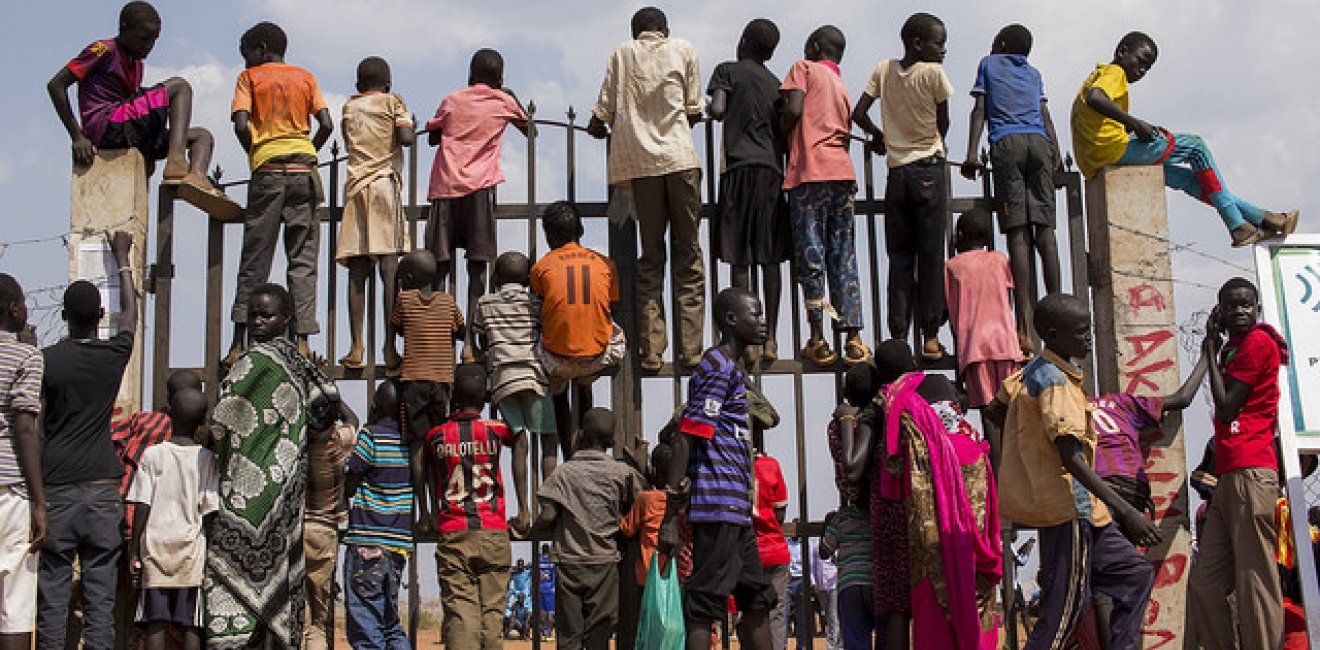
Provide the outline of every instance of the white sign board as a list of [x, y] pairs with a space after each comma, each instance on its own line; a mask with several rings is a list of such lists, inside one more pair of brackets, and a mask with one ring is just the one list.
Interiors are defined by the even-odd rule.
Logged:
[[1285, 242], [1256, 247], [1258, 276], [1264, 321], [1276, 326], [1288, 342], [1290, 363], [1284, 367], [1281, 379], [1280, 434], [1293, 437], [1298, 451], [1320, 451], [1320, 235], [1293, 236]]
[[[1298, 452], [1320, 452], [1320, 235], [1293, 235], [1284, 241], [1255, 246], [1257, 276], [1263, 320], [1275, 326], [1286, 339], [1289, 347], [1289, 363], [1280, 369], [1279, 435], [1289, 505], [1295, 540], [1309, 540], [1308, 507]], [[1297, 553], [1298, 573], [1301, 581], [1311, 647], [1320, 647], [1320, 586], [1317, 581], [1314, 557], [1311, 553]]]

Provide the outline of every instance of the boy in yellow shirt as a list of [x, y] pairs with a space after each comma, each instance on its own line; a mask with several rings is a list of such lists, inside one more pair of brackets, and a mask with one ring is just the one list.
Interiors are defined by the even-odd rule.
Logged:
[[1295, 230], [1299, 217], [1298, 211], [1283, 213], [1265, 211], [1229, 192], [1207, 145], [1200, 136], [1166, 131], [1128, 113], [1128, 84], [1141, 80], [1156, 61], [1159, 49], [1151, 37], [1141, 32], [1130, 32], [1119, 41], [1111, 64], [1099, 64], [1083, 83], [1073, 104], [1071, 121], [1075, 154], [1083, 175], [1090, 180], [1103, 167], [1111, 165], [1163, 165], [1166, 184], [1216, 208], [1231, 234], [1233, 247], [1247, 246], [1268, 238], [1287, 236]]
[[987, 417], [1003, 425], [1004, 439], [999, 474], [1000, 515], [1014, 523], [1037, 528], [1040, 543], [1040, 583], [1043, 593], [1040, 616], [1025, 645], [1028, 650], [1060, 649], [1078, 627], [1092, 589], [1110, 596], [1116, 604], [1111, 620], [1112, 648], [1130, 648], [1139, 645], [1152, 568], [1133, 545], [1152, 546], [1161, 539], [1153, 523], [1119, 496], [1092, 469], [1097, 437], [1091, 416], [1091, 405], [1082, 388], [1082, 373], [1070, 360], [1090, 354], [1090, 313], [1084, 300], [1058, 292], [1044, 297], [1033, 310], [1034, 326], [1044, 343], [1044, 351], [1003, 384], [996, 399], [987, 410]]

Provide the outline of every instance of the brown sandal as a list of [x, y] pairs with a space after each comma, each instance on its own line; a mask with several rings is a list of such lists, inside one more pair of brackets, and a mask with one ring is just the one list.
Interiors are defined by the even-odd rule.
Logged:
[[817, 366], [822, 367], [827, 367], [833, 365], [838, 359], [838, 355], [830, 349], [828, 344], [824, 338], [810, 339], [801, 352], [802, 357]]
[[845, 365], [852, 366], [870, 362], [872, 359], [872, 352], [867, 345], [858, 338], [851, 338], [845, 343], [844, 354], [844, 361]]

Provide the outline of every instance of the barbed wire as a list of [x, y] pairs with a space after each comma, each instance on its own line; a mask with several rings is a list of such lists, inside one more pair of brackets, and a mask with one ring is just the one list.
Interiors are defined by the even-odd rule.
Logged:
[[1138, 279], [1160, 282], [1167, 282], [1200, 288], [1217, 292], [1218, 288], [1207, 284], [1191, 280], [1187, 280], [1179, 278], [1151, 275], [1131, 272], [1118, 269], [1110, 269], [1111, 274]]
[[1116, 229], [1148, 238], [1168, 245], [1173, 252], [1187, 252], [1207, 260], [1247, 273], [1254, 273], [1253, 269], [1216, 255], [1202, 251], [1193, 244], [1175, 242], [1168, 238], [1121, 224], [1110, 222], [1109, 226]]
[[87, 236], [107, 232], [111, 232], [132, 224], [136, 220], [132, 216], [111, 224], [104, 227], [93, 228], [73, 229], [61, 233], [38, 237], [6, 241], [0, 242], [0, 259], [3, 259], [10, 248], [32, 245], [52, 243], [58, 241], [67, 249], [69, 238], [75, 234]]

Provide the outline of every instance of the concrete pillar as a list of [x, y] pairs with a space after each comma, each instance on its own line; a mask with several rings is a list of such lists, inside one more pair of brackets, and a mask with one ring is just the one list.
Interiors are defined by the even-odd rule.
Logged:
[[[1159, 166], [1107, 168], [1086, 184], [1097, 386], [1099, 393], [1125, 392], [1145, 396], [1164, 396], [1175, 392], [1181, 383], [1175, 316], [1163, 170]], [[1160, 532], [1165, 542], [1146, 553], [1157, 565], [1155, 584], [1143, 634], [1145, 648], [1182, 648], [1186, 605], [1186, 580], [1190, 567], [1190, 536], [1184, 441], [1180, 416], [1166, 417], [1161, 437], [1154, 442], [1147, 466]]]
[[[134, 241], [131, 257], [134, 280], [141, 296], [145, 272], [148, 225], [148, 186], [144, 161], [138, 150], [99, 150], [91, 166], [74, 168], [71, 187], [69, 254], [69, 280], [87, 279], [101, 287], [106, 311], [100, 330], [101, 337], [114, 334], [112, 309], [118, 310], [117, 276], [105, 231], [123, 230], [132, 234]], [[144, 341], [142, 312], [143, 301], [139, 299], [139, 317], [133, 353], [122, 381], [113, 416], [116, 420], [142, 409], [142, 378]]]

